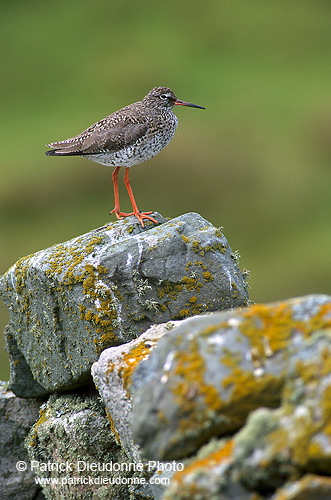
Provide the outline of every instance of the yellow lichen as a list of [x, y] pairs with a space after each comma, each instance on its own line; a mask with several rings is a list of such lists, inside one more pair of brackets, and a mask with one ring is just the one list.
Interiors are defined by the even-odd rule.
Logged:
[[131, 382], [131, 378], [134, 370], [137, 364], [144, 360], [148, 356], [153, 345], [153, 343], [145, 340], [136, 345], [128, 352], [123, 354], [121, 361], [117, 364], [110, 362], [108, 364], [108, 368], [106, 374], [107, 378], [110, 372], [114, 372], [115, 370], [119, 374], [123, 381], [123, 386], [125, 390], [129, 393], [129, 387]]
[[[176, 301], [183, 291], [195, 292], [199, 293], [203, 285], [196, 277], [190, 276], [185, 276], [178, 282], [163, 281], [156, 289], [158, 297], [161, 301], [163, 299], [164, 304], [159, 304], [159, 310], [165, 311], [170, 302]], [[206, 305], [198, 304], [196, 296], [192, 296], [187, 301], [184, 308], [183, 306], [173, 317], [173, 319], [179, 319], [198, 314], [206, 310]]]
[[291, 336], [293, 327], [292, 322], [292, 310], [288, 303], [281, 303], [273, 306], [258, 304], [252, 306], [242, 313], [242, 320], [239, 327], [241, 332], [250, 339], [251, 345], [260, 355], [261, 357], [265, 357], [266, 341], [268, 342], [268, 347], [273, 353], [286, 347]]
[[108, 421], [109, 421], [110, 427], [113, 434], [117, 443], [117, 444], [121, 446], [121, 443], [120, 436], [117, 430], [113, 419], [107, 407], [105, 407], [105, 409]]
[[229, 440], [224, 444], [222, 443], [219, 448], [208, 455], [202, 458], [198, 458], [192, 462], [181, 471], [176, 472], [173, 477], [174, 481], [178, 480], [201, 469], [202, 471], [207, 469], [208, 470], [214, 466], [217, 466], [226, 461], [229, 461], [232, 457], [233, 450], [234, 446], [234, 440]]
[[224, 244], [220, 242], [216, 242], [212, 244], [203, 246], [201, 242], [199, 240], [191, 239], [183, 235], [181, 235], [182, 240], [186, 243], [186, 245], [192, 248], [193, 252], [197, 253], [202, 256], [204, 256], [206, 252], [210, 252], [209, 251], [213, 252], [218, 251], [221, 253], [225, 253], [226, 249], [226, 245], [225, 247]]
[[188, 309], [182, 309], [178, 311], [178, 317], [180, 318], [184, 318], [189, 316], [190, 314], [190, 310]]
[[[205, 498], [206, 490], [206, 486], [203, 486], [204, 481], [200, 487], [195, 478], [198, 475], [209, 474], [212, 468], [221, 464], [229, 461], [232, 457], [234, 443], [232, 439], [223, 444], [223, 442], [219, 447], [219, 448], [202, 458], [197, 458], [192, 461], [182, 470], [175, 472], [172, 478], [171, 486], [169, 492], [172, 498], [178, 493], [183, 498], [196, 498]], [[165, 499], [171, 498], [165, 494]]]
[[276, 456], [284, 454], [289, 454], [289, 449], [290, 447], [288, 431], [286, 427], [280, 425], [265, 437], [270, 448], [270, 452], [266, 455], [270, 457], [270, 461], [273, 460]]
[[252, 348], [259, 352], [262, 358], [266, 355], [266, 349], [273, 353], [286, 348], [294, 331], [298, 331], [304, 336], [308, 336], [316, 330], [328, 328], [331, 326], [331, 303], [324, 304], [320, 306], [318, 312], [309, 318], [301, 319], [293, 318], [293, 304], [286, 302], [279, 302], [281, 303], [268, 305], [262, 304], [257, 304], [252, 306], [243, 312], [241, 316], [240, 331], [250, 339]]
[[208, 282], [214, 281], [214, 276], [208, 271], [206, 271], [202, 273], [203, 279]]
[[231, 359], [227, 356], [222, 359], [222, 363], [228, 366], [232, 365], [230, 374], [223, 378], [222, 385], [224, 389], [229, 391], [227, 403], [222, 412], [227, 413], [229, 410], [233, 412], [230, 417], [234, 428], [239, 426], [250, 412], [259, 406], [262, 398], [265, 406], [272, 407], [276, 407], [279, 403], [281, 389], [284, 382], [282, 377], [275, 377], [270, 374], [265, 374], [257, 378], [251, 370], [244, 370], [237, 364], [235, 359]]
[[194, 261], [193, 263], [189, 261], [186, 266], [185, 269], [187, 271], [189, 271], [192, 265], [199, 267], [204, 270], [207, 270], [207, 266], [201, 261]]
[[195, 291], [200, 291], [201, 287], [203, 286], [201, 282], [196, 279], [192, 277], [190, 277], [184, 276], [181, 281], [181, 282], [185, 287], [187, 291], [192, 291], [197, 290]]
[[[173, 372], [173, 380], [172, 391], [175, 397], [181, 415], [180, 426], [183, 431], [194, 428], [198, 425], [201, 425], [202, 413], [210, 411], [217, 412], [222, 405], [222, 401], [218, 392], [215, 386], [206, 382], [205, 377], [206, 369], [205, 360], [199, 351], [198, 339], [192, 339], [189, 349], [186, 352], [180, 351], [175, 352], [175, 366]], [[196, 404], [199, 399], [201, 404]]]
[[117, 340], [118, 340], [116, 335], [110, 331], [103, 334], [100, 338], [96, 338], [94, 339], [94, 343], [97, 347], [99, 353], [100, 352], [109, 346], [114, 346], [114, 343], [116, 346]]
[[[68, 300], [68, 291], [72, 290], [74, 286], [81, 285], [84, 296], [84, 302], [78, 305], [78, 309], [81, 319], [91, 324], [85, 328], [102, 335], [95, 343], [98, 345], [98, 352], [103, 348], [113, 345], [116, 340], [114, 329], [117, 319], [116, 309], [113, 303], [111, 292], [106, 286], [101, 292], [97, 287], [97, 282], [101, 280], [103, 274], [107, 274], [108, 270], [103, 266], [95, 266], [88, 264], [81, 266], [88, 255], [94, 251], [96, 245], [102, 243], [104, 237], [98, 236], [86, 240], [85, 236], [67, 243], [57, 245], [46, 251], [44, 261], [47, 265], [45, 273], [49, 278], [59, 297], [59, 305], [67, 315], [75, 315], [75, 309]], [[27, 284], [29, 269], [34, 255], [23, 258], [15, 264], [15, 288], [19, 298], [18, 307], [24, 315], [27, 323], [30, 323], [30, 314], [31, 288]], [[42, 323], [34, 313], [33, 320], [33, 326], [28, 331], [37, 338], [42, 329]], [[53, 314], [54, 323], [58, 322], [58, 316]], [[112, 292], [116, 295], [116, 289]]]
[[323, 414], [322, 418], [323, 432], [327, 434], [328, 434], [330, 440], [331, 436], [331, 385], [329, 385], [324, 389], [323, 394], [323, 398], [321, 403], [321, 407]]
[[164, 298], [165, 295], [167, 295], [168, 299], [173, 300], [177, 299], [177, 298], [182, 291], [183, 289], [182, 285], [179, 283], [173, 282], [166, 280], [164, 281], [163, 281], [161, 286], [157, 287], [157, 294], [159, 298], [160, 299]]
[[46, 422], [50, 415], [49, 413], [49, 409], [47, 407], [45, 408], [42, 407], [39, 411], [39, 419], [34, 425], [31, 431], [29, 444], [32, 448], [33, 447], [37, 446], [38, 442], [38, 430], [39, 426]]

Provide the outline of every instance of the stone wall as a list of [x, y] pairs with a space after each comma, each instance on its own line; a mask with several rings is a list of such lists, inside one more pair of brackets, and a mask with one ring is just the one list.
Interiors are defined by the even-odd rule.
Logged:
[[331, 298], [324, 295], [313, 295], [270, 304], [249, 304], [246, 281], [238, 267], [237, 260], [222, 232], [197, 214], [187, 214], [168, 221], [158, 214], [159, 226], [147, 222], [144, 229], [133, 219], [118, 221], [20, 260], [0, 280], [0, 293], [10, 312], [10, 320], [5, 332], [11, 367], [10, 383], [2, 386], [0, 423], [3, 436], [1, 498], [37, 499], [195, 500], [207, 499], [234, 500], [290, 500], [331, 498], [331, 410]]

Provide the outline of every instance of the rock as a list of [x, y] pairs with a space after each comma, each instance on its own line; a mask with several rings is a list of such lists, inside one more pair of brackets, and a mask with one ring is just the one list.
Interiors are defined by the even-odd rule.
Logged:
[[[305, 317], [306, 327], [302, 323], [300, 329], [305, 339], [300, 342], [298, 337], [288, 351], [288, 367], [280, 397], [280, 406], [276, 409], [260, 408], [250, 413], [244, 426], [228, 440], [213, 441], [199, 451], [197, 456], [185, 462], [185, 469], [174, 474], [172, 481], [162, 500], [185, 500], [193, 490], [199, 499], [214, 498], [228, 500], [233, 498], [247, 500], [253, 498], [277, 500], [310, 500], [331, 498], [331, 480], [329, 476], [331, 468], [331, 416], [330, 405], [331, 383], [331, 328], [327, 327], [331, 318], [331, 302], [323, 303], [315, 297], [315, 301], [310, 297], [295, 308], [296, 320]], [[309, 330], [315, 320], [316, 330]], [[319, 301], [320, 307], [316, 308]]]
[[297, 481], [292, 482], [288, 484], [283, 488], [279, 489], [274, 496], [272, 496], [270, 500], [331, 500], [331, 477], [325, 477], [309, 474]]
[[[95, 392], [60, 395], [53, 394], [46, 405], [42, 406], [39, 419], [26, 439], [30, 460], [24, 459], [43, 485], [45, 497], [50, 500], [121, 499], [142, 500], [254, 500], [326, 500], [330, 495], [331, 442], [331, 296], [312, 295], [270, 304], [258, 304], [245, 308], [208, 314], [152, 326], [138, 338], [122, 345], [106, 349], [92, 367], [93, 378], [106, 406], [106, 412]], [[31, 498], [37, 491], [27, 488], [18, 498]], [[18, 407], [20, 422], [26, 419], [26, 407]], [[35, 400], [20, 400], [11, 394], [9, 398], [31, 405]], [[152, 484], [170, 479], [170, 483]], [[12, 484], [18, 487], [17, 475]], [[6, 424], [6, 413], [0, 421]]]
[[[122, 446], [129, 460], [144, 463], [151, 476], [154, 474], [150, 486], [150, 490], [154, 499], [160, 499], [164, 490], [164, 486], [176, 468], [173, 464], [161, 464], [157, 467], [151, 462], [144, 462], [138, 446], [134, 443], [131, 430], [132, 426], [132, 402], [133, 394], [130, 393], [132, 373], [138, 364], [149, 356], [161, 338], [185, 320], [180, 320], [152, 326], [137, 339], [123, 345], [106, 349], [101, 355], [98, 361], [92, 365], [92, 377], [106, 407], [107, 415], [118, 444]], [[148, 379], [148, 373], [141, 378], [140, 385], [142, 388]]]
[[[47, 404], [42, 409], [40, 418], [31, 430], [26, 442], [31, 462], [31, 466], [36, 474], [45, 485], [43, 490], [47, 500], [91, 500], [108, 500], [130, 499], [134, 491], [139, 499], [147, 500], [150, 496], [144, 494], [144, 484], [140, 487], [139, 480], [144, 479], [144, 471], [130, 471], [126, 455], [116, 442], [104, 410], [96, 395], [84, 394], [73, 394], [60, 396], [52, 395]], [[136, 478], [136, 485], [129, 485]]]
[[[10, 386], [16, 395], [31, 397], [46, 392], [72, 389], [86, 384], [90, 379], [90, 368], [105, 348], [125, 343], [137, 337], [153, 324], [183, 318], [204, 312], [246, 305], [248, 300], [245, 284], [233, 254], [222, 232], [197, 214], [191, 213], [167, 221], [158, 214], [159, 226], [147, 222], [144, 230], [134, 217], [112, 223], [86, 234], [19, 260], [0, 280], [0, 293], [10, 312], [8, 343], [12, 366]], [[37, 384], [24, 384], [24, 378], [28, 374]]]
[[[133, 441], [131, 432], [132, 420], [132, 396], [130, 392], [132, 374], [135, 368], [140, 362], [148, 357], [157, 344], [158, 340], [183, 321], [183, 320], [152, 326], [143, 334], [139, 338], [121, 346], [106, 349], [101, 355], [98, 361], [92, 365], [92, 374], [94, 382], [99, 392], [106, 407], [109, 420], [112, 422], [112, 429], [116, 437], [118, 442], [123, 448], [130, 459], [135, 460], [141, 460], [139, 448]], [[140, 386], [143, 386], [147, 379], [143, 379]]]
[[[41, 494], [41, 488], [36, 484], [33, 472], [30, 469], [29, 464], [28, 455], [24, 447], [24, 441], [31, 427], [38, 417], [40, 405], [42, 404], [42, 400], [36, 399], [31, 399], [27, 400], [16, 397], [11, 391], [6, 391], [6, 384], [0, 381], [0, 432], [1, 436], [0, 453], [0, 496], [1, 500], [40, 500], [45, 497]], [[24, 471], [24, 462], [27, 468]]]
[[[210, 314], [204, 317], [188, 319], [166, 336], [160, 340], [148, 359], [139, 364], [133, 374], [131, 391], [134, 395], [133, 414], [133, 434], [135, 442], [141, 446], [144, 456], [154, 460], [172, 460], [190, 456], [212, 437], [227, 435], [236, 431], [244, 425], [249, 414], [259, 407], [275, 408], [280, 405], [283, 388], [289, 372], [304, 366], [305, 360], [310, 361], [319, 349], [328, 358], [329, 329], [331, 325], [331, 298], [324, 295], [314, 295], [267, 305], [260, 304], [244, 309]], [[323, 443], [325, 450], [324, 459], [330, 447], [325, 427], [312, 450], [318, 454]], [[148, 377], [144, 386], [135, 388], [135, 382], [148, 372]], [[326, 343], [319, 344], [316, 339], [322, 336]], [[324, 423], [328, 421], [326, 415], [329, 410], [325, 405]], [[327, 459], [326, 466], [331, 467]]]
[[[192, 500], [253, 500], [251, 493], [247, 490], [238, 482], [231, 480], [231, 467], [232, 459], [233, 441], [218, 441], [212, 440], [209, 444], [203, 447], [195, 457], [185, 462], [185, 468], [181, 471], [177, 472], [173, 475], [172, 480], [163, 497], [162, 500], [186, 500], [189, 498]], [[254, 496], [254, 500], [258, 500], [259, 496]]]
[[260, 408], [250, 415], [246, 424], [236, 435], [233, 442], [233, 466], [237, 480], [249, 490], [269, 495], [286, 482], [291, 477], [297, 477], [298, 471], [295, 466], [291, 463], [288, 445], [284, 440], [279, 441], [272, 435], [279, 436], [285, 431], [277, 417], [277, 412], [264, 408]]
[[[201, 448], [197, 456], [185, 461], [185, 468], [173, 475], [170, 485], [161, 500], [186, 500], [190, 498], [194, 500], [208, 500], [212, 499], [223, 500], [322, 500], [331, 500], [331, 478], [312, 474], [306, 474], [298, 480], [293, 480], [285, 483], [272, 494], [271, 491], [275, 488], [275, 484], [269, 484], [269, 489], [264, 492], [248, 489], [238, 480], [236, 465], [233, 461], [235, 452], [233, 439], [219, 441], [213, 440], [207, 445]], [[279, 478], [277, 467], [273, 470]], [[258, 449], [255, 453], [258, 455]], [[268, 478], [273, 480], [272, 476]]]
[[331, 327], [324, 330], [317, 330], [294, 352], [289, 360], [287, 374], [280, 408], [276, 410], [260, 409], [253, 412], [245, 426], [234, 439], [234, 465], [236, 469], [236, 477], [247, 487], [253, 490], [264, 491], [272, 490], [294, 477], [299, 476], [302, 471], [320, 474], [330, 474], [331, 468]]
[[6, 350], [9, 355], [10, 363], [10, 386], [17, 389], [16, 391], [17, 395], [24, 395], [25, 398], [32, 397], [44, 397], [48, 395], [49, 391], [43, 387], [36, 381], [34, 379], [30, 368], [26, 361], [24, 356], [18, 347], [15, 337], [11, 331], [11, 326], [9, 323], [5, 328], [4, 333], [6, 341]]

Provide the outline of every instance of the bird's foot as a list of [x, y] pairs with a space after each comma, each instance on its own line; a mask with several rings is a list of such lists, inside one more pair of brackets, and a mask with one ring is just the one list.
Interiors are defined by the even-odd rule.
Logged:
[[110, 214], [115, 213], [116, 218], [119, 219], [119, 220], [124, 218], [125, 217], [130, 216], [135, 214], [133, 212], [129, 213], [125, 213], [120, 211], [116, 209], [113, 209], [110, 213]]
[[155, 218], [148, 216], [153, 213], [153, 211], [147, 212], [141, 212], [137, 211], [139, 212], [134, 212], [133, 215], [138, 219], [142, 226], [143, 228], [144, 226], [144, 224], [143, 219], [147, 219], [156, 224], [160, 224], [159, 223]]
[[115, 213], [116, 218], [120, 220], [126, 217], [134, 215], [139, 221], [140, 222], [142, 227], [144, 227], [144, 223], [143, 220], [146, 219], [156, 224], [160, 224], [157, 220], [150, 216], [153, 212], [154, 211], [145, 212], [141, 212], [137, 211], [129, 213], [125, 213], [115, 209], [113, 209], [110, 213], [110, 214]]

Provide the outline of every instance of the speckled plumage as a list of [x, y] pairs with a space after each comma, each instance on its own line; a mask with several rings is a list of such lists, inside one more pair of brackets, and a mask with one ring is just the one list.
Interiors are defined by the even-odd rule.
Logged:
[[65, 140], [51, 143], [47, 145], [55, 149], [46, 154], [63, 155], [81, 155], [104, 165], [129, 167], [152, 158], [168, 144], [174, 135], [178, 124], [178, 120], [168, 103], [160, 99], [159, 94], [169, 94], [176, 101], [176, 97], [171, 90], [165, 87], [156, 87], [143, 100], [129, 105], [97, 122], [76, 136]]
[[[113, 174], [113, 179], [115, 199], [115, 207], [113, 211], [118, 219], [129, 214], [120, 213], [117, 183], [118, 169], [123, 166], [127, 168], [151, 159], [165, 147], [173, 137], [179, 121], [171, 109], [176, 105], [204, 108], [178, 99], [171, 89], [164, 87], [155, 87], [140, 101], [131, 104], [111, 114], [105, 118], [95, 123], [79, 134], [68, 139], [51, 143], [46, 146], [53, 148], [45, 154], [49, 156], [81, 156], [103, 165], [117, 167]], [[127, 171], [124, 179], [133, 207], [133, 213], [143, 225], [142, 218], [148, 218], [154, 222], [157, 222], [150, 217], [140, 216], [134, 200]]]

